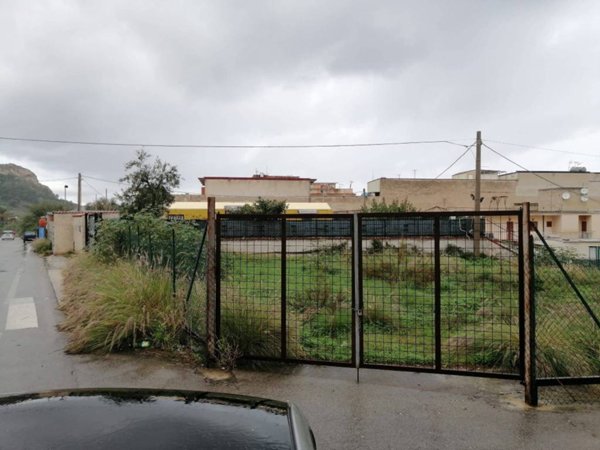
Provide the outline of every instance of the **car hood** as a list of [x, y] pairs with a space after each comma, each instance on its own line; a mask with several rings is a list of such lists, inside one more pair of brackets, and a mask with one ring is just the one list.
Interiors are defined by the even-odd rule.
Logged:
[[151, 449], [184, 448], [272, 449], [295, 448], [290, 417], [292, 413], [288, 403], [245, 396], [189, 391], [124, 389], [87, 389], [83, 390], [64, 390], [11, 396], [0, 398], [0, 433], [2, 445], [12, 449], [59, 448], [63, 449], [136, 448]]

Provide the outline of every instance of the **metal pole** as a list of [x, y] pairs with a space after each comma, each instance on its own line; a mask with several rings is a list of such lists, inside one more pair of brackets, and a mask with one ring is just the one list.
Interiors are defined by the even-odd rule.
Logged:
[[360, 284], [361, 280], [360, 263], [360, 255], [362, 246], [360, 232], [360, 223], [358, 213], [353, 213], [353, 242], [352, 246], [353, 256], [352, 260], [353, 264], [353, 277], [354, 303], [353, 307], [354, 311], [354, 343], [353, 348], [356, 372], [356, 382], [360, 383], [360, 373], [361, 353], [360, 348], [361, 342], [362, 316], [362, 311], [360, 298], [361, 292]]
[[78, 183], [77, 202], [77, 211], [81, 211], [82, 203], [82, 177], [81, 173], [78, 173]]
[[[475, 184], [474, 207], [474, 212], [479, 212], [481, 203], [481, 148], [482, 144], [481, 137], [481, 131], [477, 131], [476, 140], [476, 157]], [[479, 214], [474, 219], [474, 243], [473, 252], [476, 257], [480, 255], [480, 226], [481, 224]]]
[[434, 267], [435, 289], [434, 307], [435, 311], [434, 328], [435, 326], [435, 366], [436, 370], [441, 370], [442, 366], [441, 343], [441, 262], [440, 239], [440, 217], [436, 216], [434, 219]]
[[287, 281], [287, 250], [286, 246], [287, 242], [286, 235], [286, 224], [287, 224], [285, 216], [281, 216], [281, 222], [281, 320], [281, 359], [283, 360], [287, 359]]
[[216, 277], [216, 252], [217, 248], [216, 229], [216, 206], [215, 197], [207, 197], [207, 204], [208, 214], [207, 229], [207, 283], [206, 312], [207, 352], [211, 357], [215, 357], [217, 335], [216, 334], [217, 300], [216, 286], [217, 282]]
[[523, 233], [523, 248], [524, 262], [523, 260], [524, 278], [524, 313], [523, 317], [524, 323], [524, 337], [525, 341], [524, 370], [525, 402], [531, 406], [537, 406], [538, 402], [538, 393], [536, 379], [536, 370], [535, 359], [536, 355], [535, 328], [535, 308], [533, 258], [533, 239], [530, 233], [530, 207], [529, 203], [524, 203], [522, 221], [519, 232]]
[[172, 293], [173, 297], [176, 297], [176, 275], [177, 277], [176, 270], [176, 241], [175, 230], [176, 229], [172, 228], [172, 244], [171, 248], [172, 252], [171, 251], [172, 271]]

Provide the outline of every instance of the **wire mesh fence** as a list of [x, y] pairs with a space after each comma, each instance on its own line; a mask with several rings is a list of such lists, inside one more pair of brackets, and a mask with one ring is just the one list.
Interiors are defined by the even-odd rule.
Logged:
[[600, 312], [600, 293], [598, 289], [600, 281], [600, 268], [595, 262], [576, 260], [567, 252], [552, 249], [543, 241], [536, 247], [534, 255], [535, 279], [534, 285], [536, 305], [536, 368], [540, 402], [550, 404], [587, 403], [600, 402], [600, 323], [598, 319]]
[[93, 250], [99, 257], [109, 261], [115, 258], [125, 258], [130, 260], [161, 277], [170, 277], [173, 301], [182, 303], [185, 312], [188, 332], [201, 340], [205, 336], [206, 278], [206, 251], [203, 245], [205, 236], [205, 224], [170, 223], [163, 220], [144, 216], [130, 220], [113, 220], [100, 222], [96, 236], [93, 242]]
[[351, 232], [352, 216], [322, 217], [251, 217], [219, 216], [219, 291], [220, 325], [219, 334], [221, 339], [231, 339], [237, 342], [243, 355], [249, 358], [313, 361], [325, 361], [342, 364], [351, 362], [353, 357], [352, 335], [353, 325], [352, 302]]
[[518, 216], [484, 215], [480, 225], [481, 233], [478, 240], [473, 237], [474, 218], [439, 214], [420, 215], [416, 212], [412, 215], [362, 215], [362, 292], [363, 310], [361, 355], [365, 365], [445, 371], [472, 372], [517, 377], [520, 372], [520, 264], [518, 234], [514, 229]]
[[[417, 214], [396, 214], [324, 215], [270, 216], [220, 216], [218, 220], [220, 337], [235, 339], [246, 357], [353, 365], [358, 355], [363, 366], [485, 373], [517, 378], [520, 370], [520, 259], [518, 233], [513, 231], [516, 215], [482, 214], [479, 240], [473, 237], [474, 219], [441, 213]], [[358, 321], [354, 311], [360, 311]]]

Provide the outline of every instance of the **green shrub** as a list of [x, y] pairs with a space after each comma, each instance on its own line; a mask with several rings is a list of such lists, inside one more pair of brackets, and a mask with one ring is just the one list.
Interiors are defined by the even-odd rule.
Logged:
[[382, 241], [377, 239], [373, 239], [370, 244], [370, 246], [367, 251], [369, 252], [367, 253], [373, 254], [382, 253], [384, 250], [384, 245]]
[[384, 303], [374, 303], [367, 305], [363, 313], [364, 323], [368, 326], [375, 327], [382, 331], [389, 332], [395, 332], [400, 330], [401, 326], [400, 313], [391, 310], [391, 306]]
[[221, 314], [221, 338], [229, 348], [235, 348], [239, 356], [280, 356], [281, 348], [281, 332], [279, 316], [257, 308], [256, 309], [245, 300], [240, 300], [230, 307], [224, 305]]
[[343, 304], [348, 301], [345, 293], [341, 291], [336, 291], [327, 281], [317, 282], [317, 283], [293, 297], [288, 299], [288, 304], [297, 311], [304, 312], [314, 310], [328, 309], [330, 311], [335, 311]]
[[[150, 215], [139, 214], [127, 219], [104, 220], [98, 224], [96, 236], [92, 246], [93, 253], [103, 262], [110, 263], [120, 258], [131, 256], [136, 257], [150, 266], [171, 266], [172, 258], [175, 257], [177, 269], [182, 275], [189, 275], [193, 269], [203, 232], [195, 226], [185, 223], [170, 223], [163, 219], [157, 218]], [[175, 252], [173, 256], [172, 239], [173, 230], [175, 230]], [[198, 273], [202, 273], [201, 266]]]
[[33, 251], [44, 256], [48, 256], [48, 255], [52, 254], [52, 241], [48, 239], [43, 238], [41, 239], [35, 239], [32, 243], [32, 245]]
[[390, 261], [384, 260], [378, 259], [380, 260], [370, 261], [364, 265], [363, 271], [364, 277], [378, 279], [392, 283], [398, 282], [400, 278], [400, 271], [398, 265], [394, 264]]
[[352, 329], [352, 316], [349, 309], [347, 309], [337, 314], [332, 314], [328, 312], [323, 314], [315, 314], [312, 318], [306, 325], [308, 327], [309, 331], [312, 336], [325, 336], [333, 338], [351, 333]]

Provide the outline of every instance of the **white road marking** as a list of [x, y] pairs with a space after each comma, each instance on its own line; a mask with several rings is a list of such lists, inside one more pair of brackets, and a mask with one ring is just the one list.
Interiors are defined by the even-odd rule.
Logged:
[[38, 321], [35, 303], [32, 297], [27, 298], [15, 299], [10, 300], [8, 306], [8, 311], [5, 330], [12, 330], [32, 328], [38, 328]]
[[20, 267], [17, 271], [14, 278], [13, 279], [6, 298], [7, 302], [11, 301], [14, 297], [21, 277], [24, 272], [24, 268]]

